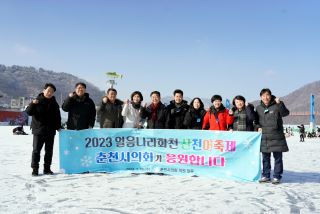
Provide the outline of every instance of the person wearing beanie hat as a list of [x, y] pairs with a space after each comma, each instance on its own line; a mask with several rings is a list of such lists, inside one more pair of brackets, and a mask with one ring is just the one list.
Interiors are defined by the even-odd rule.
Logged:
[[254, 107], [252, 104], [246, 103], [246, 99], [242, 96], [240, 95], [236, 95], [238, 96], [235, 96], [232, 103], [234, 107], [231, 109], [234, 116], [234, 121], [231, 127], [230, 126], [230, 130], [235, 131], [254, 131], [254, 123], [256, 119], [256, 112], [254, 111]]
[[204, 118], [202, 129], [213, 130], [221, 130], [225, 131], [229, 129], [227, 128], [232, 125], [234, 119], [233, 114], [234, 113], [223, 106], [222, 101], [222, 97], [219, 95], [213, 95], [211, 99], [212, 105], [207, 112]]

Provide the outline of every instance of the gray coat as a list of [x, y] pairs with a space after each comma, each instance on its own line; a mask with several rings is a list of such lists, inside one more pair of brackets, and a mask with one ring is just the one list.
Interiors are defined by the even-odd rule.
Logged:
[[265, 153], [276, 152], [285, 152], [289, 151], [284, 133], [283, 126], [283, 122], [282, 117], [289, 116], [289, 111], [281, 100], [279, 104], [275, 103], [275, 98], [273, 95], [269, 106], [265, 106], [261, 100], [261, 104], [256, 107], [256, 110], [258, 118], [256, 128], [262, 128], [262, 137], [260, 151]]

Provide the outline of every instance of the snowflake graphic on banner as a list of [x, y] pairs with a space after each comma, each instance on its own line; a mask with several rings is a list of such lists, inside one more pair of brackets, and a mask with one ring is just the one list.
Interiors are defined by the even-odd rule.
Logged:
[[81, 166], [85, 167], [89, 167], [92, 163], [93, 162], [91, 157], [89, 156], [83, 156], [80, 161], [81, 161]]
[[253, 143], [252, 142], [250, 139], [246, 139], [243, 144], [245, 145], [245, 149], [246, 147], [247, 149], [251, 147]]

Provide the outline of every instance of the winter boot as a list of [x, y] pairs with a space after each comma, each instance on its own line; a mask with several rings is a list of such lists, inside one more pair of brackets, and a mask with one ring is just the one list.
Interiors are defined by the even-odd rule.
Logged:
[[48, 175], [52, 175], [55, 174], [51, 171], [50, 166], [44, 166], [43, 174]]
[[272, 184], [280, 184], [281, 183], [281, 179], [277, 178], [273, 178], [272, 180]]
[[34, 168], [33, 167], [32, 176], [38, 176], [39, 175], [38, 168]]
[[271, 182], [270, 178], [269, 177], [265, 177], [263, 176], [259, 181], [259, 183], [267, 183]]

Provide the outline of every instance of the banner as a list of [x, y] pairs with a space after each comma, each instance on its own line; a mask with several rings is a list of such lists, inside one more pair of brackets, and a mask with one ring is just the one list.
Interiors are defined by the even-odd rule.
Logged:
[[107, 172], [128, 171], [136, 173], [142, 173], [146, 172], [157, 173], [161, 173], [173, 175], [204, 176], [216, 178], [225, 178], [237, 180], [252, 181], [258, 181], [261, 172], [260, 161], [260, 148], [261, 134], [257, 132], [236, 132], [201, 130], [182, 130], [148, 129], [114, 128], [116, 129], [91, 129], [78, 131], [70, 130], [60, 130], [60, 167], [62, 171], [69, 174], [73, 173], [96, 172]]
[[6, 123], [8, 125], [27, 125], [28, 123], [28, 116], [25, 112], [17, 111], [10, 111], [0, 110], [0, 122]]

